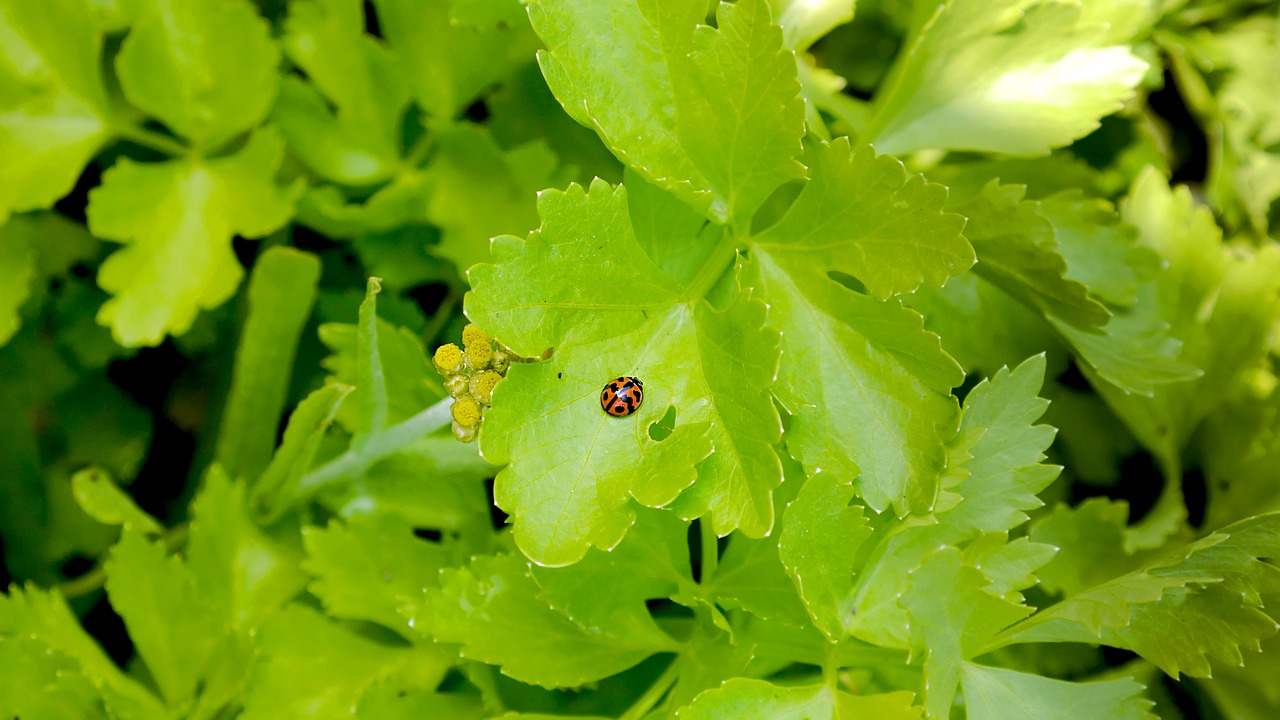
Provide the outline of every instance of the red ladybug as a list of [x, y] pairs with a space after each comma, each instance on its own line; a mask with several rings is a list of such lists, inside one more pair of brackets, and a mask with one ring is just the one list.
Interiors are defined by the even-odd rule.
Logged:
[[602, 390], [600, 399], [602, 408], [608, 414], [617, 417], [625, 417], [635, 412], [643, 401], [644, 394], [643, 383], [636, 377], [619, 377], [606, 384]]

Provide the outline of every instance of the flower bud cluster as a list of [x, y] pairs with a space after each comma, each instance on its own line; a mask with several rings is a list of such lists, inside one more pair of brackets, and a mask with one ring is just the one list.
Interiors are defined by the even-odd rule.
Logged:
[[510, 364], [511, 355], [500, 344], [495, 348], [495, 342], [473, 324], [468, 324], [463, 331], [463, 348], [451, 343], [436, 348], [432, 363], [444, 379], [444, 387], [453, 399], [451, 409], [453, 434], [462, 442], [473, 442], [479, 430], [484, 409], [488, 407], [495, 387], [505, 375]]

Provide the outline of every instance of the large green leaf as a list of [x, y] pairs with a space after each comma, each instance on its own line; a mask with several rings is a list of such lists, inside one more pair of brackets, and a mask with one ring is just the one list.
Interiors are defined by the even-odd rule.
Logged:
[[0, 211], [0, 225], [7, 221], [11, 212], [46, 208], [71, 190], [84, 167], [109, 136], [108, 102], [100, 65], [103, 41], [86, 0], [53, 0], [35, 3], [24, 0], [3, 0], [0, 9], [0, 109]]
[[127, 244], [105, 261], [98, 272], [98, 284], [114, 296], [99, 310], [98, 321], [111, 327], [116, 340], [125, 346], [158, 345], [167, 334], [181, 335], [190, 328], [200, 310], [218, 306], [234, 293], [244, 272], [231, 247], [232, 236], [261, 237], [283, 226], [293, 214], [293, 201], [301, 186], [281, 187], [273, 177], [283, 157], [283, 143], [273, 130], [260, 130], [236, 154], [218, 159], [187, 158], [156, 164], [143, 164], [123, 159], [104, 175], [103, 184], [91, 192], [88, 212], [89, 226], [96, 236]]
[[145, 0], [141, 14], [123, 43], [115, 62], [122, 90], [129, 101], [200, 147], [215, 149], [237, 134], [257, 126], [266, 115], [275, 99], [278, 79], [279, 52], [271, 38], [269, 24], [257, 14], [255, 7], [245, 0]]
[[1280, 514], [1271, 513], [1240, 521], [1200, 540], [1162, 553], [1135, 570], [1079, 590], [1003, 632], [992, 646], [1019, 642], [1058, 641], [1103, 643], [1132, 650], [1177, 678], [1181, 672], [1203, 678], [1211, 673], [1209, 658], [1236, 665], [1244, 661], [1240, 648], [1259, 649], [1259, 640], [1276, 634], [1276, 624], [1262, 608], [1264, 598], [1280, 593], [1280, 569], [1271, 562], [1280, 539]]
[[1080, 5], [1056, 0], [951, 0], [941, 3], [915, 35], [905, 52], [901, 53], [890, 79], [877, 95], [872, 119], [861, 137], [886, 153], [902, 153], [925, 149], [977, 150], [1026, 155], [1043, 154], [1083, 136], [1096, 127], [1100, 118], [1119, 109], [1148, 67], [1126, 47], [1108, 39], [1104, 13], [1083, 14]]
[[967, 720], [1021, 720], [1025, 718], [1042, 718], [1046, 720], [1072, 720], [1078, 718], [1095, 718], [1099, 720], [1155, 720], [1149, 710], [1154, 703], [1142, 696], [1143, 686], [1129, 678], [1095, 682], [1069, 682], [1006, 669], [985, 667], [965, 662], [962, 671]]
[[901, 163], [893, 157], [877, 155], [870, 146], [851, 147], [847, 138], [839, 138], [823, 148], [799, 197], [778, 223], [753, 237], [753, 247], [811, 286], [833, 270], [853, 275], [878, 299], [913, 291], [922, 285], [941, 286], [950, 277], [968, 269], [974, 262], [973, 249], [961, 234], [965, 218], [942, 210], [948, 192], [943, 186], [928, 182], [920, 175], [909, 175]]
[[599, 12], [586, 0], [539, 0], [528, 7], [533, 26], [548, 49], [538, 54], [546, 81], [571, 117], [594, 129], [618, 157], [651, 182], [670, 191], [719, 222], [730, 222], [743, 230], [757, 208], [779, 184], [802, 175], [803, 169], [796, 161], [804, 128], [804, 109], [792, 54], [782, 49], [782, 34], [771, 22], [769, 6], [764, 0], [720, 4], [715, 27], [694, 27], [704, 20], [705, 8], [680, 0], [661, 0], [655, 3], [616, 2], [608, 13]]
[[[690, 517], [708, 513], [721, 536], [736, 528], [760, 537], [774, 525], [770, 493], [782, 477], [772, 446], [781, 431], [767, 388], [777, 368], [777, 333], [763, 328], [765, 306], [742, 290], [721, 312], [686, 292], [645, 257], [630, 226], [625, 191], [597, 180], [588, 192], [573, 184], [567, 192], [544, 192], [538, 200], [543, 226], [526, 240], [504, 236], [493, 243], [496, 264], [473, 267], [466, 311], [477, 324], [520, 355], [537, 357], [550, 347], [556, 349], [547, 362], [515, 365], [496, 391], [481, 434], [481, 448], [490, 463], [510, 463], [495, 481], [496, 502], [513, 516], [517, 543], [537, 563], [556, 565], [577, 561], [590, 545], [607, 549], [617, 544], [631, 523], [630, 499], [658, 508], [671, 502], [688, 487], [678, 511]], [[633, 416], [615, 419], [600, 410], [599, 393], [605, 382], [620, 375], [638, 376], [645, 384], [645, 402]], [[653, 441], [647, 428], [668, 413], [673, 407], [678, 422], [669, 438]]]
[[504, 673], [518, 680], [546, 687], [575, 687], [622, 671], [654, 653], [674, 650], [675, 642], [649, 632], [635, 633], [636, 625], [586, 629], [546, 603], [524, 560], [517, 555], [477, 556], [468, 567], [443, 571], [440, 590], [427, 593], [421, 608], [413, 617], [412, 626], [441, 642], [460, 644], [461, 656], [501, 666]]
[[174, 707], [186, 707], [191, 702], [223, 626], [207, 596], [201, 594], [186, 564], [176, 557], [167, 557], [167, 550], [163, 543], [147, 541], [137, 532], [126, 530], [121, 540], [112, 550], [106, 569], [107, 574], [106, 589], [113, 608], [123, 619], [139, 655], [168, 703]]
[[282, 42], [286, 55], [307, 74], [308, 81], [288, 76], [281, 85], [280, 96], [272, 115], [299, 158], [321, 177], [346, 184], [364, 185], [388, 179], [400, 165], [401, 117], [410, 99], [406, 83], [387, 48], [374, 38], [364, 34], [364, 19], [360, 0], [306, 0], [290, 3], [290, 12]]

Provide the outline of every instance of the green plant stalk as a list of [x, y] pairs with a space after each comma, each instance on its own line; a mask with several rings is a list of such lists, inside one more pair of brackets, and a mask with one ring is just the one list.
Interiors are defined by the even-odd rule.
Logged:
[[191, 149], [172, 139], [161, 134], [138, 126], [125, 124], [115, 128], [116, 133], [121, 137], [137, 144], [167, 155], [179, 157], [191, 154]]
[[679, 678], [681, 667], [679, 660], [675, 659], [636, 702], [621, 716], [619, 720], [638, 720], [646, 715], [667, 693]]
[[451, 423], [450, 406], [453, 399], [445, 398], [400, 423], [371, 434], [359, 445], [353, 441], [351, 449], [324, 465], [303, 476], [296, 490], [295, 500], [306, 498], [324, 489], [359, 477], [380, 460], [401, 451], [417, 440]]

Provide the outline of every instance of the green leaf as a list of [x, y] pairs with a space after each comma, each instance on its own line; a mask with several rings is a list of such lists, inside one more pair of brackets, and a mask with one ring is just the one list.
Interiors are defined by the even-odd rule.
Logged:
[[746, 720], [798, 720], [834, 718], [831, 693], [825, 686], [782, 687], [760, 680], [733, 678], [716, 689], [701, 694], [688, 706], [680, 710], [676, 716], [681, 720], [711, 720], [730, 717]]
[[[507, 236], [494, 240], [495, 265], [479, 265], [469, 273], [474, 290], [466, 298], [467, 315], [520, 356], [537, 356], [552, 346], [556, 351], [547, 362], [515, 365], [497, 389], [481, 432], [481, 449], [490, 463], [510, 463], [495, 481], [496, 502], [513, 516], [517, 543], [538, 564], [563, 565], [580, 559], [589, 544], [604, 549], [615, 546], [631, 523], [630, 497], [650, 507], [665, 506], [690, 485], [677, 511], [687, 518], [709, 513], [718, 535], [739, 528], [755, 537], [767, 533], [774, 523], [770, 495], [782, 475], [772, 446], [781, 433], [767, 390], [777, 363], [777, 334], [763, 328], [765, 305], [740, 291], [721, 312], [697, 297], [687, 298], [680, 285], [646, 259], [630, 226], [625, 191], [598, 180], [588, 193], [574, 184], [565, 192], [543, 192], [538, 201], [543, 225], [525, 241]], [[645, 403], [626, 419], [610, 417], [599, 409], [599, 392], [604, 382], [619, 375], [633, 375], [645, 381]], [[655, 443], [645, 429], [665, 416], [670, 406], [676, 408], [678, 423], [670, 436]], [[613, 460], [624, 446], [632, 460], [624, 467]]]
[[[595, 12], [585, 0], [540, 0], [529, 5], [530, 20], [547, 48], [538, 58], [548, 84], [568, 113], [582, 124], [595, 130], [616, 155], [649, 181], [668, 190], [717, 221], [742, 227], [774, 188], [804, 172], [794, 158], [800, 151], [804, 113], [792, 56], [782, 49], [782, 34], [771, 22], [768, 5], [762, 0], [719, 5], [717, 28], [695, 27], [706, 18], [699, 4], [667, 0], [642, 8], [627, 2], [607, 14]], [[634, 73], [634, 68], [654, 68], [648, 72]]]
[[381, 720], [420, 720], [424, 718], [446, 718], [450, 720], [482, 720], [489, 717], [477, 696], [458, 693], [421, 692], [413, 693], [397, 688], [394, 683], [386, 682], [373, 685], [363, 696], [354, 712], [355, 717], [377, 718]]
[[1263, 597], [1280, 592], [1280, 569], [1269, 562], [1280, 539], [1280, 514], [1272, 513], [1240, 521], [1195, 542], [1164, 552], [1137, 569], [1079, 591], [1001, 633], [992, 646], [1000, 646], [1015, 642], [1097, 642], [1133, 650], [1176, 678], [1183, 672], [1201, 678], [1211, 674], [1210, 657], [1232, 665], [1243, 662], [1240, 647], [1259, 649], [1259, 640], [1274, 635], [1278, 626], [1262, 609]]
[[675, 641], [656, 642], [655, 636], [623, 634], [615, 628], [587, 630], [540, 599], [541, 590], [531, 577], [523, 559], [510, 555], [474, 557], [469, 567], [441, 571], [441, 588], [426, 595], [421, 611], [413, 618], [413, 625], [441, 642], [459, 643], [461, 656], [501, 666], [503, 673], [522, 682], [548, 687], [575, 687], [621, 672], [652, 654], [675, 650]]
[[953, 547], [944, 547], [929, 557], [922, 566], [910, 572], [908, 588], [899, 601], [908, 612], [913, 649], [924, 653], [924, 696], [927, 715], [936, 718], [948, 718], [959, 681], [962, 661], [977, 655], [985, 642], [1002, 629], [1028, 615], [1033, 609], [1020, 603], [1021, 597], [1016, 595], [1011, 599], [1001, 598], [985, 590], [988, 580], [980, 570], [964, 562], [961, 552]]
[[233, 477], [256, 477], [266, 468], [276, 444], [280, 416], [285, 404], [297, 346], [315, 299], [320, 272], [320, 262], [315, 256], [288, 248], [272, 247], [258, 259], [251, 274], [247, 295], [249, 308], [236, 353], [236, 361], [232, 384], [222, 419], [215, 460]]
[[1070, 596], [1131, 570], [1135, 565], [1127, 525], [1129, 510], [1127, 503], [1092, 497], [1074, 508], [1060, 505], [1034, 523], [1029, 532], [1031, 540], [1059, 548], [1058, 555], [1038, 571], [1044, 590], [1053, 593], [1061, 592]]
[[1119, 216], [1109, 202], [1085, 196], [1080, 190], [1066, 190], [1040, 200], [1040, 210], [1052, 223], [1058, 243], [1057, 250], [1066, 261], [1066, 277], [1086, 285], [1092, 297], [1114, 306], [1131, 306], [1139, 300], [1139, 287], [1156, 274], [1160, 263], [1159, 256], [1150, 249], [1137, 244], [1137, 233], [1135, 229], [1119, 222]]
[[349, 185], [366, 185], [388, 179], [400, 165], [401, 117], [409, 101], [409, 91], [390, 51], [374, 38], [364, 34], [364, 17], [360, 0], [304, 0], [290, 3], [282, 44], [289, 59], [305, 72], [309, 82], [289, 76], [281, 83], [279, 99], [271, 115], [301, 161], [321, 177]]
[[112, 550], [106, 565], [106, 588], [112, 607], [123, 618], [131, 639], [152, 677], [170, 706], [183, 707], [190, 703], [222, 628], [207, 597], [200, 592], [185, 563], [176, 557], [169, 556], [163, 543], [147, 541], [138, 533], [126, 529], [120, 541]]
[[79, 673], [86, 677], [103, 696], [114, 717], [124, 720], [156, 720], [169, 717], [162, 703], [135, 679], [123, 673], [89, 635], [82, 629], [75, 616], [60, 594], [29, 587], [25, 590], [13, 586], [7, 594], [0, 594], [0, 646], [18, 639], [38, 643], [47, 657], [56, 652], [78, 663]]
[[490, 552], [497, 546], [510, 547], [492, 533], [491, 501], [483, 482], [493, 477], [496, 469], [477, 456], [475, 446], [458, 443], [451, 435], [425, 437], [405, 446], [398, 452], [378, 462], [350, 483], [322, 493], [319, 499], [335, 512], [345, 517], [374, 513], [390, 513], [403, 518], [418, 527], [458, 533], [475, 544], [471, 552]]
[[1011, 371], [1005, 368], [975, 386], [966, 398], [958, 438], [976, 437], [976, 441], [966, 449], [969, 455], [960, 465], [966, 476], [951, 489], [964, 499], [941, 517], [940, 521], [959, 533], [1008, 531], [1028, 520], [1027, 511], [1035, 510], [1045, 504], [1036, 496], [1055, 480], [1062, 468], [1044, 463], [1045, 452], [1054, 441], [1056, 430], [1050, 426], [1034, 424], [1045, 412], [1049, 402], [1037, 396], [1044, 381], [1045, 357], [1037, 354]]
[[205, 476], [203, 487], [193, 504], [187, 552], [188, 565], [202, 595], [233, 628], [245, 630], [256, 627], [302, 589], [308, 579], [299, 567], [303, 552], [296, 546], [273, 537], [255, 523], [248, 513], [243, 482], [232, 482], [216, 464]]
[[562, 186], [568, 179], [558, 167], [558, 160], [543, 143], [534, 142], [506, 151], [499, 147], [490, 134], [479, 127], [460, 124], [445, 129], [435, 135], [436, 152], [426, 171], [435, 182], [435, 188], [428, 203], [427, 218], [442, 229], [442, 238], [432, 252], [452, 261], [462, 272], [476, 263], [490, 260], [490, 239], [498, 235], [526, 233], [537, 225], [536, 193], [544, 188]]
[[727, 680], [743, 674], [753, 658], [755, 648], [747, 643], [733, 639], [723, 631], [710, 623], [698, 622], [690, 638], [684, 642], [675, 663], [674, 670], [679, 675], [676, 683], [664, 701], [663, 706], [670, 709], [677, 709], [687, 704], [704, 691], [719, 687]]
[[410, 524], [394, 516], [376, 515], [353, 518], [342, 524], [332, 520], [326, 528], [304, 527], [303, 538], [308, 554], [303, 567], [315, 578], [308, 589], [323, 601], [326, 611], [333, 617], [376, 622], [407, 635], [411, 633], [411, 626], [401, 610], [418, 599], [424, 589], [434, 586], [444, 557], [439, 546], [417, 539]]
[[[414, 98], [423, 109], [437, 118], [450, 119], [471, 104], [482, 92], [533, 59], [538, 44], [516, 2], [510, 2], [509, 6], [515, 6], [514, 21], [505, 26], [466, 24], [466, 18], [453, 18], [450, 14], [464, 14], [467, 8], [458, 2], [438, 2], [422, 3], [415, 0], [375, 0], [381, 27], [392, 47], [398, 66], [404, 68]], [[470, 5], [478, 4], [477, 0], [471, 0]]]
[[965, 662], [962, 667], [962, 679], [965, 693], [966, 717], [970, 720], [1017, 720], [1034, 717], [1049, 720], [1069, 720], [1077, 718], [1095, 718], [1099, 720], [1155, 720], [1149, 710], [1154, 703], [1142, 696], [1144, 687], [1130, 678], [1093, 682], [1068, 682], [1006, 669], [985, 667]]
[[894, 299], [882, 301], [850, 290], [827, 278], [811, 278], [782, 264], [771, 251], [759, 250], [743, 268], [743, 283], [757, 288], [770, 307], [770, 320], [786, 330], [782, 338], [782, 356], [774, 394], [793, 416], [786, 438], [789, 451], [812, 473], [822, 468], [838, 476], [856, 478], [857, 493], [877, 512], [892, 504], [899, 512], [926, 512], [932, 508], [945, 462], [944, 439], [954, 431], [959, 410], [950, 390], [964, 379], [959, 367], [942, 350], [937, 336], [923, 329], [920, 316]]
[[384, 185], [367, 197], [362, 190], [346, 192], [333, 184], [309, 188], [299, 200], [297, 222], [332, 238], [359, 238], [366, 233], [382, 233], [411, 228], [421, 234], [421, 225], [428, 223], [428, 202], [438, 188], [433, 179], [417, 167], [404, 167]]
[[[949, 470], [934, 519], [906, 519], [880, 538], [847, 604], [851, 611], [845, 621], [850, 633], [869, 642], [890, 647], [906, 647], [908, 620], [898, 598], [908, 589], [909, 575], [943, 546], [964, 543], [986, 533], [998, 534], [997, 552], [1005, 553], [1006, 532], [1026, 521], [1025, 512], [1043, 505], [1036, 495], [1052, 482], [1060, 468], [1041, 464], [1055, 433], [1052, 428], [1033, 425], [1048, 404], [1037, 396], [1044, 375], [1044, 358], [1036, 355], [1012, 371], [1003, 369], [973, 388], [967, 396], [960, 428], [949, 449]], [[1026, 555], [987, 559], [982, 568], [988, 580], [996, 580], [996, 574], [1025, 572], [1029, 560], [1047, 560], [1040, 547], [1021, 549]], [[978, 565], [981, 557], [965, 557], [967, 565]], [[979, 586], [989, 593], [1006, 594], [984, 584]], [[1012, 562], [1016, 569], [1004, 569], [1000, 565]]]
[[435, 688], [450, 664], [433, 649], [385, 645], [369, 639], [328, 619], [319, 612], [298, 604], [291, 604], [272, 617], [260, 632], [258, 645], [260, 654], [254, 665], [251, 679], [243, 699], [245, 720], [263, 720], [279, 718], [327, 718], [350, 716], [366, 690], [379, 681], [401, 674], [414, 679], [413, 685]]
[[[779, 542], [771, 537], [756, 539], [738, 533], [731, 535], [715, 573], [707, 583], [704, 579], [704, 592], [722, 607], [732, 609], [739, 608], [766, 620], [776, 620], [792, 628], [801, 628], [809, 625], [806, 609], [782, 562]], [[796, 496], [801, 486], [806, 482], [803, 467], [790, 458], [782, 457], [785, 479], [774, 494], [775, 515], [783, 516], [785, 534], [786, 507]]]
[[1024, 200], [1025, 186], [1003, 185], [992, 179], [973, 199], [948, 207], [970, 219], [965, 228], [965, 237], [972, 243], [978, 259], [973, 271], [1038, 312], [1056, 317], [1074, 327], [1087, 331], [1105, 325], [1110, 317], [1110, 311], [1090, 296], [1086, 285], [1067, 277], [1068, 265], [1058, 250], [1054, 226], [1040, 210], [1039, 203]]
[[1119, 109], [1143, 76], [1148, 66], [1123, 45], [1108, 44], [1105, 21], [1097, 12], [1083, 18], [1079, 4], [1052, 1], [998, 0], [952, 0], [939, 6], [900, 56], [887, 84], [877, 94], [873, 118], [861, 137], [882, 152], [898, 154], [924, 149], [973, 150], [1038, 156], [1083, 136], [1097, 127], [1098, 119]]
[[777, 23], [783, 28], [784, 46], [799, 51], [808, 49], [813, 43], [835, 27], [853, 19], [856, 0], [776, 0], [773, 4], [777, 14]]
[[860, 546], [872, 532], [860, 506], [849, 504], [855, 495], [852, 483], [839, 481], [836, 474], [823, 471], [810, 476], [794, 501], [789, 504], [783, 516], [782, 529], [778, 542], [781, 559], [814, 624], [834, 643], [845, 635], [844, 621], [848, 614], [847, 604], [852, 590], [855, 561]]
[[1166, 473], [1179, 466], [1181, 453], [1194, 430], [1207, 415], [1249, 385], [1251, 374], [1268, 353], [1268, 336], [1280, 311], [1280, 251], [1267, 246], [1254, 253], [1239, 253], [1223, 245], [1220, 232], [1207, 208], [1197, 206], [1186, 186], [1171, 190], [1163, 179], [1151, 171], [1138, 178], [1123, 208], [1124, 218], [1139, 229], [1141, 244], [1158, 252], [1169, 265], [1157, 278], [1155, 292], [1148, 298], [1171, 327], [1170, 334], [1183, 342], [1181, 360], [1205, 372], [1201, 379], [1157, 388], [1151, 398], [1127, 395], [1105, 386], [1098, 389], [1139, 440], [1159, 458]]
[[71, 479], [73, 492], [77, 503], [89, 516], [103, 524], [123, 526], [126, 530], [141, 534], [158, 534], [163, 529], [152, 517], [140, 509], [132, 499], [112, 481], [110, 474], [95, 466], [74, 473]]
[[128, 245], [110, 256], [99, 269], [98, 283], [113, 296], [99, 311], [98, 322], [110, 326], [117, 341], [125, 346], [156, 345], [168, 334], [180, 335], [189, 330], [199, 310], [217, 307], [234, 293], [243, 273], [230, 244], [233, 236], [261, 237], [283, 226], [291, 216], [299, 185], [291, 189], [278, 186], [272, 178], [282, 159], [283, 144], [274, 132], [264, 129], [253, 134], [245, 147], [232, 156], [214, 159], [189, 158], [156, 164], [140, 164], [123, 158], [103, 176], [103, 184], [91, 191], [88, 210], [89, 226], [94, 235]]
[[21, 326], [19, 310], [31, 295], [37, 270], [36, 254], [21, 235], [15, 231], [18, 225], [17, 221], [0, 226], [0, 348], [8, 343]]
[[450, 4], [451, 13], [450, 17], [452, 24], [484, 30], [503, 24], [514, 24], [527, 21], [527, 16], [519, 0], [454, 0]]
[[974, 262], [973, 250], [961, 234], [964, 217], [943, 211], [947, 189], [911, 174], [893, 157], [877, 156], [871, 147], [863, 145], [854, 150], [843, 137], [824, 147], [805, 187], [781, 221], [754, 237], [753, 248], [760, 254], [766, 254], [789, 273], [811, 286], [833, 270], [853, 275], [878, 299], [914, 291], [922, 285], [941, 286], [948, 278], [969, 268]]
[[659, 646], [669, 642], [669, 638], [655, 623], [646, 605], [647, 600], [698, 592], [691, 578], [687, 541], [688, 525], [671, 511], [645, 509], [637, 512], [636, 524], [621, 543], [610, 552], [592, 549], [581, 561], [571, 566], [559, 568], [530, 567], [530, 575], [542, 590], [542, 599], [586, 630], [626, 637], [635, 642], [643, 640]]
[[98, 692], [86, 678], [79, 674], [75, 661], [33, 640], [0, 636], [0, 666], [6, 670], [0, 677], [0, 716], [33, 720], [42, 720], [58, 718], [92, 720], [107, 717]]
[[6, 159], [0, 166], [0, 226], [7, 221], [12, 212], [47, 208], [72, 189], [83, 168], [109, 137], [108, 103], [100, 65], [103, 49], [102, 35], [85, 0], [54, 0], [32, 4], [23, 0], [6, 0], [0, 4], [0, 32], [6, 40], [0, 46], [0, 156]]
[[242, 132], [255, 128], [266, 116], [275, 98], [278, 79], [279, 52], [271, 38], [269, 25], [249, 2], [242, 0], [147, 0], [115, 60], [121, 88], [129, 102], [166, 124], [172, 131], [193, 141], [197, 147], [216, 148]]
[[[804, 132], [803, 107], [793, 53], [782, 49], [782, 33], [772, 23], [770, 5], [764, 0], [746, 0], [734, 3], [721, 2], [717, 8], [715, 29], [703, 24], [694, 29], [686, 63], [669, 54], [679, 141], [694, 164], [705, 176], [714, 197], [709, 212], [711, 217], [744, 230], [760, 206], [782, 182], [804, 177], [805, 169], [796, 159]], [[683, 43], [683, 30], [673, 27], [672, 40]]]
[[291, 413], [281, 442], [267, 467], [252, 487], [251, 497], [254, 509], [264, 521], [274, 520], [289, 507], [289, 501], [304, 475], [310, 468], [328, 430], [344, 401], [353, 391], [351, 385], [329, 384], [307, 396]]
[[378, 334], [378, 320], [376, 312], [377, 296], [381, 291], [381, 281], [377, 278], [370, 278], [367, 283], [365, 300], [360, 304], [356, 351], [356, 386], [365, 390], [359, 396], [360, 430], [353, 442], [353, 447], [358, 447], [368, 441], [369, 437], [388, 427], [388, 396], [386, 374], [381, 355]]
[[627, 190], [627, 202], [630, 220], [637, 241], [648, 257], [665, 273], [682, 284], [692, 282], [718, 241], [726, 231], [724, 227], [710, 222], [672, 194], [645, 180], [629, 167], [624, 172], [624, 185]]
[[854, 720], [860, 718], [876, 718], [880, 720], [920, 720], [920, 708], [912, 705], [913, 693], [901, 692], [880, 695], [856, 696], [821, 685], [788, 687], [776, 685], [760, 680], [734, 677], [719, 688], [700, 694], [693, 703], [677, 712], [676, 717], [682, 720], [716, 720], [729, 717], [745, 720]]
[[[378, 354], [382, 359], [382, 368], [385, 379], [388, 423], [393, 424], [403, 421], [440, 399], [444, 395], [439, 376], [430, 366], [421, 339], [408, 328], [398, 326], [378, 317], [376, 330]], [[357, 401], [346, 404], [337, 415], [338, 423], [352, 432], [364, 432], [367, 419], [360, 413], [367, 403], [362, 398], [371, 392], [358, 376], [359, 327], [354, 324], [327, 323], [319, 327], [320, 339], [333, 353], [320, 363], [330, 372], [327, 382], [355, 387], [353, 393]]]

